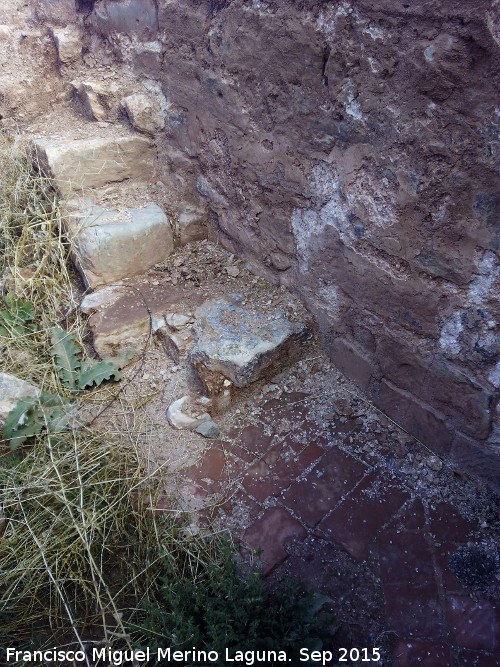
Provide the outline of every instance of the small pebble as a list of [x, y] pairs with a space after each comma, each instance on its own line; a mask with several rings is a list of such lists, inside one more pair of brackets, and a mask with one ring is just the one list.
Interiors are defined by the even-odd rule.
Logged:
[[206, 421], [200, 424], [195, 430], [195, 432], [206, 438], [211, 439], [215, 439], [219, 437], [220, 433], [220, 429], [217, 423], [211, 420], [210, 421]]
[[437, 472], [441, 470], [443, 466], [443, 464], [441, 460], [438, 456], [432, 456], [428, 457], [425, 462], [428, 468]]
[[236, 277], [240, 274], [240, 270], [237, 266], [233, 265], [230, 265], [225, 268], [227, 274], [232, 277]]

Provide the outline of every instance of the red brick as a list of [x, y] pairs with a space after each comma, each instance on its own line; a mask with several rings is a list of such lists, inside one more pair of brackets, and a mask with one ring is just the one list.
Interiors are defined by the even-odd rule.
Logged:
[[444, 632], [443, 618], [434, 571], [431, 551], [422, 534], [412, 531], [384, 531], [378, 540], [380, 559], [380, 570], [386, 604], [387, 630], [393, 630], [401, 636], [412, 637], [425, 637], [429, 639], [438, 639]]
[[476, 601], [464, 596], [452, 596], [447, 600], [446, 609], [446, 615], [452, 643], [464, 648], [494, 652], [500, 651], [500, 607], [497, 603], [486, 600]]
[[366, 468], [354, 458], [335, 447], [327, 451], [310, 473], [303, 479], [293, 484], [290, 489], [282, 494], [282, 500], [284, 504], [295, 512], [306, 523], [312, 527], [316, 525], [326, 513], [332, 509], [341, 497], [351, 489], [362, 477]]
[[399, 642], [394, 649], [393, 656], [394, 660], [393, 667], [411, 667], [415, 666], [422, 667], [452, 667], [449, 647], [438, 643], [426, 641], [416, 641], [414, 642]]
[[328, 445], [328, 439], [327, 435], [323, 430], [316, 422], [307, 420], [299, 422], [297, 431], [288, 433], [282, 440], [284, 446], [289, 446], [293, 451], [298, 452], [302, 450], [307, 445], [313, 444], [317, 446], [324, 447]]
[[315, 444], [306, 447], [296, 453], [282, 450], [280, 444], [274, 447], [260, 460], [254, 463], [248, 470], [242, 482], [245, 489], [257, 500], [261, 502], [272, 495], [277, 495], [284, 489], [288, 488], [295, 478], [323, 454], [323, 450]]
[[303, 541], [308, 533], [303, 526], [284, 509], [279, 507], [274, 507], [267, 510], [244, 534], [244, 541], [253, 550], [262, 549], [261, 555], [263, 566], [263, 573], [267, 574], [287, 557], [285, 546], [291, 539]]
[[184, 474], [188, 478], [194, 480], [208, 479], [215, 480], [223, 479], [226, 459], [223, 451], [217, 448], [211, 448], [204, 453], [201, 460], [196, 464], [187, 469]]
[[424, 528], [426, 521], [423, 504], [419, 498], [407, 506], [402, 513], [389, 524], [389, 528], [392, 529], [397, 527], [403, 530], [420, 530]]
[[386, 486], [380, 473], [374, 473], [366, 477], [318, 526], [318, 532], [322, 533], [329, 539], [333, 539], [340, 543], [353, 556], [358, 559], [364, 559], [367, 555], [369, 545], [379, 530], [389, 521], [391, 517], [409, 498], [409, 494], [400, 487], [392, 486]]
[[454, 542], [461, 543], [466, 542], [474, 527], [465, 519], [464, 519], [454, 507], [448, 503], [440, 503], [434, 506], [431, 505], [429, 509], [429, 520], [428, 525], [431, 536], [436, 542]]
[[229, 451], [243, 460], [248, 462], [252, 461], [257, 457], [265, 453], [270, 447], [273, 437], [265, 434], [263, 425], [249, 425], [241, 429], [233, 429], [228, 435], [230, 442], [227, 446]]
[[273, 424], [277, 421], [283, 419], [288, 419], [294, 423], [301, 418], [305, 418], [308, 414], [310, 410], [308, 403], [308, 398], [309, 394], [302, 392], [283, 393], [278, 399], [272, 399], [264, 404], [258, 414], [258, 418], [265, 423], [269, 424]]

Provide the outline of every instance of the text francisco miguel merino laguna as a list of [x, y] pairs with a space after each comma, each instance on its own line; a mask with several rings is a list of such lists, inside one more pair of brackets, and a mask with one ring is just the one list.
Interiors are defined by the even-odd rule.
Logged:
[[[37, 664], [50, 665], [50, 663], [65, 664], [86, 663], [90, 660], [94, 663], [116, 667], [124, 666], [134, 663], [151, 664], [158, 663], [167, 664], [171, 663], [206, 664], [217, 661], [222, 658], [229, 664], [251, 666], [260, 663], [270, 664], [284, 662], [289, 664], [292, 660], [285, 651], [269, 650], [263, 650], [231, 651], [227, 648], [223, 655], [214, 650], [207, 651], [194, 649], [186, 650], [175, 650], [170, 648], [150, 650], [149, 648], [141, 649], [114, 650], [109, 648], [93, 648], [86, 652], [82, 650], [66, 650], [55, 648], [45, 650], [36, 650], [30, 651], [7, 648], [6, 653], [7, 662], [16, 661], [33, 662]], [[310, 660], [325, 665], [332, 659], [333, 655], [330, 651], [313, 651], [306, 648], [300, 648], [298, 662], [306, 662]]]

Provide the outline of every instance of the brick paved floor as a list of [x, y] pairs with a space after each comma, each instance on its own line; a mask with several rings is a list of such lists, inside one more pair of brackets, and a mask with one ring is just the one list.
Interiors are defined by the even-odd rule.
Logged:
[[461, 547], [492, 542], [491, 526], [477, 520], [468, 521], [450, 501], [442, 501], [405, 471], [404, 455], [411, 460], [411, 439], [394, 437], [394, 431], [383, 418], [366, 428], [358, 417], [323, 416], [322, 405], [304, 393], [285, 393], [279, 398], [261, 404], [249, 423], [243, 421], [206, 449], [202, 460], [184, 472], [191, 493], [208, 503], [204, 512], [227, 526], [241, 543], [243, 556], [251, 560], [260, 552], [263, 571], [272, 583], [291, 576], [334, 599], [333, 608], [344, 623], [335, 644], [354, 647], [381, 645], [383, 658], [379, 665], [438, 667], [490, 667], [500, 664], [500, 605], [495, 596], [498, 580], [473, 587], [459, 580], [450, 568], [450, 558]]

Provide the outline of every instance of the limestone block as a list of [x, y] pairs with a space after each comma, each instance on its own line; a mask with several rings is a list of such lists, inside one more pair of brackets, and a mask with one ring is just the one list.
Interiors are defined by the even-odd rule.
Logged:
[[40, 390], [33, 385], [15, 376], [5, 373], [0, 373], [0, 426], [3, 426], [7, 417], [11, 410], [15, 408], [17, 404], [22, 398], [31, 397], [35, 397], [40, 394]]
[[70, 83], [75, 91], [81, 103], [86, 114], [92, 119], [98, 121], [102, 121], [107, 119], [111, 108], [113, 104], [113, 99], [118, 90], [116, 85], [106, 86], [100, 82], [92, 81], [79, 81], [75, 80]]
[[290, 362], [298, 355], [301, 345], [311, 336], [305, 324], [290, 322], [279, 312], [270, 320], [266, 314], [240, 305], [243, 297], [235, 296], [232, 300], [216, 299], [207, 301], [195, 311], [195, 345], [190, 356], [195, 369], [201, 365], [213, 373], [218, 373], [233, 382], [236, 387], [243, 387], [267, 374], [277, 370], [283, 361]]
[[161, 65], [162, 43], [158, 40], [139, 43], [132, 46], [132, 62], [134, 70], [142, 74], [149, 76], [156, 77]]
[[115, 182], [120, 182], [127, 179], [150, 180], [154, 174], [154, 164], [156, 153], [154, 146], [147, 138], [138, 136], [122, 136], [122, 137], [73, 140], [57, 138], [35, 138], [36, 155], [44, 172], [53, 179], [57, 188], [62, 195], [67, 196], [74, 192], [89, 188], [96, 188]]
[[83, 46], [83, 43], [81, 31], [77, 28], [73, 26], [67, 26], [69, 27], [53, 29], [52, 32], [53, 37], [57, 50], [59, 59], [61, 63], [69, 63], [79, 58], [81, 54]]
[[207, 227], [208, 217], [206, 211], [201, 210], [188, 205], [181, 207], [179, 214], [175, 222], [175, 233], [180, 245], [184, 245], [189, 242], [203, 239], [207, 237]]
[[71, 213], [68, 218], [68, 238], [75, 244], [74, 259], [87, 285], [93, 288], [99, 285], [109, 284], [142, 273], [171, 254], [173, 250], [173, 234], [169, 220], [161, 208], [156, 203], [140, 209], [127, 209], [121, 212], [108, 210], [101, 206], [95, 205], [83, 211]]
[[122, 99], [122, 105], [133, 127], [140, 132], [150, 135], [153, 135], [164, 128], [165, 124], [165, 119], [161, 107], [160, 101], [144, 94], [134, 94]]

